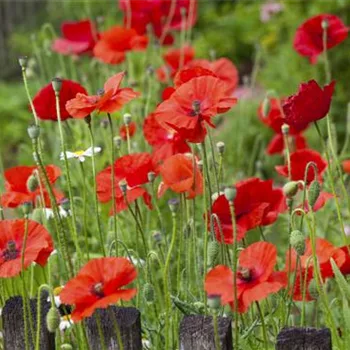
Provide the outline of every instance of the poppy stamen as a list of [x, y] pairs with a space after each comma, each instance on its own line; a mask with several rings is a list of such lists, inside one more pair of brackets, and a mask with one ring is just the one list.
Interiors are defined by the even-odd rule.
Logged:
[[105, 94], [105, 90], [102, 88], [101, 88], [97, 90], [97, 95], [99, 96], [103, 96]]
[[4, 250], [2, 254], [3, 259], [6, 261], [13, 260], [17, 258], [19, 254], [19, 250], [16, 247], [16, 242], [12, 240], [9, 240], [7, 244], [7, 249]]
[[198, 100], [194, 100], [192, 103], [192, 110], [190, 112], [190, 116], [198, 116], [200, 113], [201, 102]]
[[239, 279], [243, 281], [248, 282], [252, 280], [252, 275], [250, 269], [243, 267], [239, 266], [238, 269], [237, 274]]
[[98, 282], [100, 283], [97, 283], [93, 286], [92, 291], [93, 294], [101, 298], [104, 297], [103, 287], [103, 283], [102, 282]]

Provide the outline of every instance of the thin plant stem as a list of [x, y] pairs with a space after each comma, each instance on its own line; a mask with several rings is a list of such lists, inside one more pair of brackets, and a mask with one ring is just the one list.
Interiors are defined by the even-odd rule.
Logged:
[[213, 314], [213, 319], [214, 337], [216, 350], [220, 350], [221, 349], [221, 345], [220, 340], [218, 328], [218, 319], [217, 314], [215, 311]]
[[258, 310], [261, 321], [262, 326], [262, 330], [264, 341], [265, 349], [267, 350], [269, 349], [268, 342], [266, 327], [266, 325], [263, 313], [260, 307], [259, 302], [256, 301], [256, 305]]
[[[110, 113], [107, 113], [110, 131], [111, 137], [111, 178], [112, 194], [113, 216], [113, 223], [114, 237], [115, 241], [118, 241], [117, 216], [116, 200], [115, 195], [115, 174], [114, 161], [115, 157], [114, 146], [114, 135], [113, 124], [112, 119]], [[116, 244], [116, 256], [118, 256], [118, 247]]]
[[85, 247], [87, 256], [87, 260], [90, 260], [89, 247], [88, 237], [87, 226], [87, 192], [85, 174], [85, 170], [83, 162], [79, 162], [82, 174], [83, 188], [83, 229], [84, 233]]

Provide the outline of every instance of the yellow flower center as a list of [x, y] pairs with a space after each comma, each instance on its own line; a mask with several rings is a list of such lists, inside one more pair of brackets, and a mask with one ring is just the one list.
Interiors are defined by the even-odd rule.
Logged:
[[83, 155], [85, 151], [77, 151], [73, 153], [78, 157], [82, 156]]

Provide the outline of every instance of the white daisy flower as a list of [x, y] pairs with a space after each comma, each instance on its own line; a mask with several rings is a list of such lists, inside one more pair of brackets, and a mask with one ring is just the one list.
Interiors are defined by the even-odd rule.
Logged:
[[64, 331], [69, 328], [73, 325], [73, 321], [71, 319], [70, 315], [64, 315], [66, 316], [62, 316], [61, 318], [59, 327], [60, 331]]
[[[54, 214], [53, 209], [49, 208], [43, 208], [43, 211], [45, 216], [47, 220], [54, 218]], [[70, 215], [70, 211], [66, 212], [68, 211], [64, 210], [60, 205], [58, 208], [59, 209], [59, 213], [61, 217], [68, 217], [66, 216]]]
[[[85, 161], [85, 157], [92, 157], [93, 153], [96, 154], [100, 152], [101, 152], [102, 148], [100, 147], [94, 147], [94, 149], [91, 147], [90, 146], [87, 150], [83, 151], [82, 150], [74, 152], [67, 151], [65, 152], [67, 159], [71, 159], [73, 158], [77, 159], [81, 162], [83, 162]], [[62, 151], [60, 155], [60, 160], [64, 160], [64, 155]]]

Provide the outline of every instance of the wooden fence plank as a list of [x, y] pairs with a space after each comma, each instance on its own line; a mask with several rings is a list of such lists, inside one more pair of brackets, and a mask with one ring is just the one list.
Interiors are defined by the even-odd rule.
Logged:
[[[213, 318], [211, 316], [192, 315], [188, 316], [185, 316], [180, 325], [180, 350], [216, 350], [214, 334]], [[218, 329], [220, 341], [220, 349], [225, 350], [233, 350], [232, 337], [232, 332], [231, 319], [224, 317], [218, 317]]]
[[318, 329], [314, 328], [286, 327], [282, 329], [277, 338], [276, 350], [332, 350], [331, 334], [329, 329], [327, 328]]

